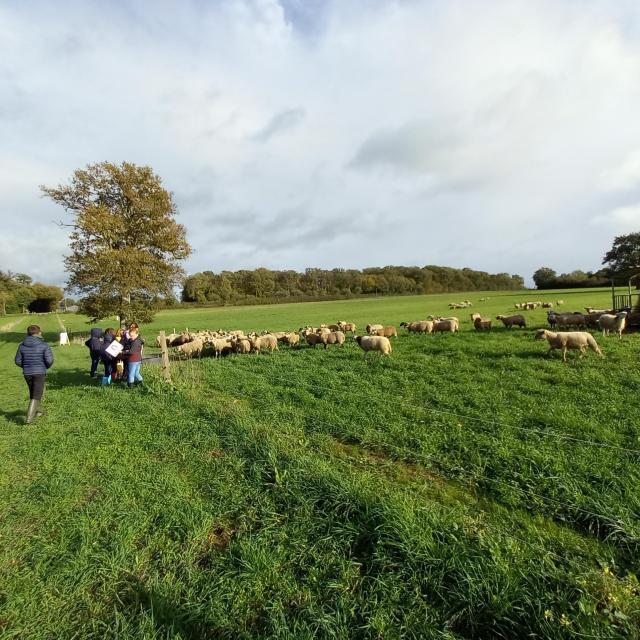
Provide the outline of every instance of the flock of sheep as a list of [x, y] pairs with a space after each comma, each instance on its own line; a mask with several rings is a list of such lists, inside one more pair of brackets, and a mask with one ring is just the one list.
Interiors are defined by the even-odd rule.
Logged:
[[[333, 324], [300, 327], [297, 331], [281, 332], [264, 331], [260, 334], [253, 332], [246, 334], [241, 330], [227, 331], [223, 330], [174, 333], [166, 337], [167, 347], [174, 347], [177, 355], [187, 357], [199, 357], [203, 355], [218, 357], [234, 354], [247, 354], [278, 350], [280, 344], [295, 348], [304, 343], [313, 348], [319, 345], [326, 349], [332, 346], [344, 346], [348, 333], [364, 352], [365, 360], [372, 351], [389, 357], [392, 352], [391, 338], [398, 338], [398, 331], [394, 325], [367, 324], [363, 335], [357, 335], [357, 328], [354, 322], [339, 321]], [[571, 349], [580, 350], [581, 354], [588, 348], [603, 356], [593, 336], [586, 331], [576, 331], [575, 329], [601, 329], [604, 335], [616, 332], [620, 337], [626, 326], [627, 313], [603, 309], [586, 308], [585, 312], [558, 313], [552, 309], [552, 303], [528, 302], [516, 304], [516, 308], [533, 309], [539, 306], [549, 309], [547, 319], [550, 329], [539, 329], [535, 335], [535, 339], [546, 339], [549, 344], [549, 353], [556, 349], [562, 350], [563, 361], [566, 362], [567, 351]], [[460, 319], [453, 316], [446, 317], [428, 316], [429, 319], [399, 323], [408, 333], [429, 334], [460, 332]], [[520, 314], [496, 316], [507, 330], [515, 327], [526, 328], [527, 324], [524, 316]], [[491, 331], [493, 321], [477, 312], [469, 315], [476, 331]], [[555, 329], [572, 329], [567, 332], [556, 332]], [[463, 301], [464, 306], [471, 306], [470, 301]], [[156, 341], [156, 346], [160, 347], [160, 337]], [[555, 305], [563, 304], [560, 299]]]

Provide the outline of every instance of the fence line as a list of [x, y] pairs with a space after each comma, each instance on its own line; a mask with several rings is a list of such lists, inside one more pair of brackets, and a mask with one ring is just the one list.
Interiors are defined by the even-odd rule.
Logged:
[[[555, 552], [544, 547], [521, 538], [508, 531], [500, 529], [496, 525], [486, 520], [483, 525], [500, 535], [509, 538], [527, 546], [537, 552], [543, 552], [553, 557], [560, 562], [566, 562], [567, 558], [560, 555]], [[456, 515], [460, 515], [455, 508], [445, 506], [441, 503], [433, 501], [441, 511], [447, 512], [449, 516]], [[574, 558], [571, 562], [588, 572], [593, 571], [594, 567]], [[300, 437], [284, 432], [278, 432], [278, 437], [282, 437], [298, 443]], [[348, 460], [340, 458], [331, 457], [332, 461], [342, 464], [350, 468], [354, 467], [353, 463]], [[239, 393], [234, 391], [233, 394], [256, 402], [256, 398], [245, 394]], [[485, 509], [480, 508], [480, 513], [488, 515], [490, 513]], [[325, 455], [330, 456], [327, 452], [319, 451]], [[319, 421], [325, 424], [331, 424], [324, 421]], [[258, 400], [256, 404], [261, 404]], [[560, 544], [564, 544], [563, 540]], [[337, 425], [330, 425], [335, 427]]]
[[[535, 497], [547, 502], [564, 507], [572, 511], [577, 511], [598, 519], [620, 528], [619, 524], [610, 516], [593, 512], [587, 509], [530, 491], [525, 490], [518, 486], [509, 484], [504, 481], [489, 477], [481, 474], [477, 475], [460, 469], [455, 469], [441, 459], [429, 455], [416, 452], [387, 443], [384, 443], [381, 448], [387, 447], [394, 450], [403, 455], [403, 457], [417, 459], [421, 458], [430, 462], [438, 464], [442, 468], [450, 473], [463, 475], [475, 481], [479, 480], [483, 480], [515, 490], [528, 497]], [[308, 419], [315, 422], [337, 430], [342, 429], [337, 425], [313, 416], [304, 416]], [[253, 396], [242, 393], [234, 389], [228, 393], [243, 397], [253, 402], [262, 406], [267, 406], [266, 404], [261, 405], [260, 401]], [[640, 519], [640, 515], [632, 511], [631, 515]]]
[[[530, 427], [524, 427], [517, 425], [458, 413], [448, 410], [438, 409], [421, 405], [423, 410], [440, 415], [455, 418], [461, 420], [466, 420], [488, 425], [492, 425], [507, 429], [513, 429], [525, 432], [535, 433], [542, 436], [556, 438], [596, 447], [605, 448], [621, 451], [635, 455], [640, 455], [640, 449], [635, 449], [611, 443], [583, 438], [570, 434]], [[415, 408], [415, 402], [411, 402], [399, 395], [400, 400], [395, 397], [385, 397], [385, 403]], [[281, 382], [289, 387], [301, 387], [300, 381], [270, 376], [269, 382]], [[317, 383], [311, 385], [303, 385], [306, 387], [323, 389], [335, 394], [344, 393], [344, 389], [338, 389]]]

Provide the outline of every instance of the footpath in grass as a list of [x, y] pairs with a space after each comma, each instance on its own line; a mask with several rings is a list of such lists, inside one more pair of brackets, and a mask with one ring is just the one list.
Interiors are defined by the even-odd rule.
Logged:
[[[637, 373], [638, 336], [605, 342], [605, 361], [589, 357], [566, 365], [543, 357], [545, 347], [532, 341], [531, 331], [477, 335], [466, 328], [459, 336], [404, 336], [395, 341], [392, 360], [366, 364], [354, 343], [327, 352], [305, 348], [268, 355], [175, 363], [173, 388], [162, 385], [156, 369], [145, 367], [146, 389], [99, 388], [88, 380], [85, 347], [54, 347], [57, 361], [47, 389], [47, 417], [30, 430], [20, 424], [25, 392], [19, 371], [10, 363], [22, 332], [0, 334], [0, 354], [7, 391], [0, 402], [0, 457], [6, 464], [0, 478], [0, 629], [5, 637], [222, 638], [344, 638], [637, 637], [640, 604], [637, 584], [638, 488]], [[297, 323], [304, 309], [276, 318], [278, 329]], [[59, 331], [55, 316], [41, 319], [49, 339]], [[622, 384], [611, 372], [624, 370], [632, 384]], [[77, 319], [62, 317], [73, 332]], [[228, 322], [248, 322], [240, 313]]]

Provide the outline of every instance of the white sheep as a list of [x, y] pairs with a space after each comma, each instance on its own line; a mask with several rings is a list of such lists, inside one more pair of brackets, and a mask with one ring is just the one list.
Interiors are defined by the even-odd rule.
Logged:
[[587, 332], [552, 332], [545, 329], [539, 329], [533, 338], [539, 340], [546, 339], [549, 344], [549, 355], [551, 355], [553, 350], [558, 349], [562, 349], [563, 362], [567, 363], [567, 351], [570, 349], [579, 349], [581, 358], [585, 350], [588, 346], [602, 358], [603, 355], [597, 343], [591, 334]]
[[483, 318], [480, 313], [471, 314], [471, 319], [475, 329], [478, 330], [491, 330], [492, 322], [490, 318]]
[[626, 326], [627, 311], [623, 311], [615, 315], [609, 314], [602, 314], [598, 320], [598, 324], [604, 336], [608, 335], [611, 331], [618, 333], [619, 337], [622, 338], [622, 333]]
[[252, 350], [258, 354], [264, 349], [271, 351], [279, 350], [278, 349], [277, 339], [272, 334], [268, 334], [261, 336], [255, 336], [251, 338], [251, 342]]
[[185, 343], [178, 346], [176, 351], [180, 354], [189, 357], [197, 356], [200, 357], [202, 353], [203, 345], [204, 347], [202, 340], [198, 339], [193, 340]]
[[355, 336], [354, 338], [357, 343], [364, 352], [364, 358], [367, 359], [368, 355], [371, 351], [377, 351], [382, 355], [390, 356], [392, 352], [392, 347], [388, 338], [381, 336]]
[[395, 326], [390, 325], [377, 330], [375, 333], [375, 335], [387, 337], [388, 338], [393, 337], [397, 337], [397, 330]]
[[379, 324], [367, 324], [365, 329], [368, 334], [371, 335], [376, 334], [378, 330], [383, 329], [383, 325]]

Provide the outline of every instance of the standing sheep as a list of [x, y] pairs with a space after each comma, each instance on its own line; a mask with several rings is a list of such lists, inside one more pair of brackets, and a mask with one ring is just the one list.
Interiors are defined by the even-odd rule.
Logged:
[[383, 325], [379, 324], [367, 324], [365, 328], [366, 332], [370, 335], [372, 335], [376, 334], [378, 330], [383, 329], [384, 329]]
[[501, 320], [505, 327], [505, 328], [510, 329], [515, 325], [516, 325], [522, 328], [526, 328], [526, 322], [524, 317], [519, 314], [510, 316], [498, 315], [495, 319]]
[[623, 311], [615, 315], [607, 314], [601, 315], [598, 320], [598, 325], [602, 331], [604, 337], [612, 331], [618, 333], [619, 337], [622, 338], [622, 333], [626, 326], [627, 311]]
[[277, 339], [271, 334], [260, 336], [255, 336], [251, 338], [252, 350], [258, 354], [265, 349], [273, 352], [278, 349]]
[[387, 326], [377, 330], [374, 335], [386, 337], [388, 338], [393, 337], [397, 337], [397, 330], [395, 326]]
[[604, 357], [597, 343], [591, 334], [587, 332], [552, 332], [545, 329], [539, 329], [535, 334], [534, 339], [539, 340], [546, 339], [549, 344], [549, 350], [548, 354], [552, 356], [552, 351], [558, 349], [562, 349], [563, 362], [567, 363], [567, 351], [570, 349], [580, 349], [580, 357], [582, 357], [587, 347], [591, 348], [595, 352], [601, 357]]
[[354, 338], [360, 347], [364, 352], [364, 358], [367, 359], [369, 353], [373, 351], [377, 351], [382, 355], [390, 356], [392, 352], [392, 347], [388, 338], [381, 336], [355, 336]]

